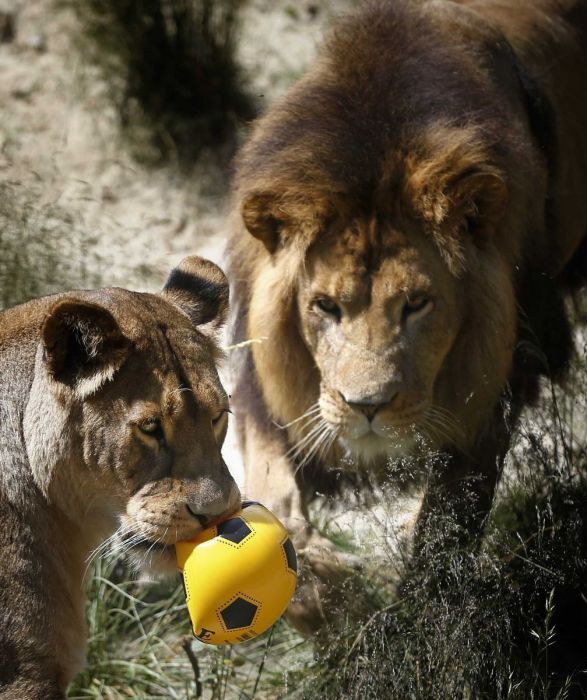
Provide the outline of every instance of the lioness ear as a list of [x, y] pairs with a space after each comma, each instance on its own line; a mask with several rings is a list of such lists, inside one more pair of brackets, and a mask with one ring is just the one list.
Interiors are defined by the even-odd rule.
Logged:
[[496, 170], [488, 169], [466, 173], [453, 184], [450, 195], [454, 208], [454, 214], [462, 219], [462, 227], [479, 242], [491, 235], [504, 214], [508, 198], [508, 192], [506, 184], [500, 174]]
[[265, 193], [254, 193], [245, 197], [241, 206], [241, 215], [246, 228], [251, 234], [262, 242], [270, 253], [274, 253], [278, 245], [280, 232], [282, 228], [282, 221], [279, 217], [279, 214], [274, 195]]
[[69, 385], [83, 396], [90, 395], [99, 389], [105, 381], [110, 380], [123, 363], [128, 353], [130, 342], [123, 334], [113, 316], [106, 308], [92, 302], [74, 299], [61, 299], [50, 310], [43, 323], [41, 335], [43, 346], [43, 358], [50, 374], [56, 381]]
[[208, 324], [212, 329], [216, 329], [225, 323], [228, 310], [229, 292], [229, 287], [227, 279], [224, 273], [217, 265], [206, 259], [196, 256], [190, 256], [183, 259], [179, 265], [172, 270], [163, 290], [164, 296], [186, 313], [195, 325]]

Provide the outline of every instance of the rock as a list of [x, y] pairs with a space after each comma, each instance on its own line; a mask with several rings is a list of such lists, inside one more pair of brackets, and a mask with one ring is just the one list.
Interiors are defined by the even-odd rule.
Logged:
[[39, 53], [43, 53], [47, 51], [47, 41], [45, 35], [41, 33], [34, 33], [29, 35], [22, 41], [22, 45], [27, 48], [35, 51]]
[[29, 99], [35, 90], [37, 86], [35, 81], [32, 78], [31, 80], [25, 81], [19, 84], [15, 84], [10, 91], [11, 96], [17, 99], [21, 100], [25, 100]]
[[103, 202], [112, 203], [116, 203], [118, 200], [118, 196], [110, 186], [106, 185], [102, 186], [101, 198]]

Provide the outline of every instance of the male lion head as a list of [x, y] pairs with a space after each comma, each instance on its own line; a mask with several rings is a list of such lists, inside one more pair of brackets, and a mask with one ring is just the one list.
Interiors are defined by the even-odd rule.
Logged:
[[367, 461], [374, 457], [409, 451], [418, 436], [438, 437], [445, 422], [443, 410], [434, 391], [440, 370], [458, 335], [463, 309], [458, 297], [456, 281], [439, 262], [432, 246], [421, 236], [409, 237], [389, 224], [358, 219], [342, 231], [336, 231], [311, 247], [298, 281], [297, 298], [301, 334], [320, 372], [319, 408], [328, 428], [351, 453]]
[[250, 349], [269, 414], [288, 430], [293, 456], [299, 462], [346, 454], [365, 464], [416, 451], [471, 446], [508, 378], [516, 332], [516, 306], [508, 245], [501, 228], [506, 218], [507, 187], [498, 161], [477, 130], [437, 126], [419, 135], [420, 140], [407, 153], [399, 152], [390, 159], [369, 202], [324, 190], [322, 183], [286, 180], [292, 174], [284, 167], [283, 183], [276, 175], [270, 183], [257, 178], [267, 189], [243, 192], [239, 213], [248, 231], [259, 242], [245, 244], [251, 267], [247, 336], [257, 340]]
[[87, 541], [96, 540], [116, 527], [119, 547], [133, 552], [137, 560], [161, 571], [176, 571], [173, 543], [193, 536], [209, 522], [239, 507], [239, 492], [220, 453], [227, 426], [228, 399], [219, 379], [215, 362], [219, 354], [213, 337], [215, 329], [224, 321], [228, 299], [227, 281], [220, 269], [209, 262], [192, 256], [173, 271], [161, 294], [135, 293], [120, 289], [72, 293], [57, 297], [44, 316], [33, 381], [25, 418], [25, 439], [35, 481], [52, 504], [60, 509], [76, 531], [87, 532]]

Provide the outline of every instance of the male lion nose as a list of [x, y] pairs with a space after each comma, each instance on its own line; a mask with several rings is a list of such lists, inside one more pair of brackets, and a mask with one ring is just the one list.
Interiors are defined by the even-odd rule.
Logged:
[[354, 409], [360, 411], [371, 421], [379, 409], [393, 402], [399, 393], [398, 385], [394, 383], [380, 391], [374, 392], [373, 394], [356, 396], [348, 395], [343, 395], [344, 400]]
[[353, 408], [361, 412], [371, 421], [382, 406], [386, 405], [387, 402], [375, 404], [371, 403], [361, 402], [346, 402]]

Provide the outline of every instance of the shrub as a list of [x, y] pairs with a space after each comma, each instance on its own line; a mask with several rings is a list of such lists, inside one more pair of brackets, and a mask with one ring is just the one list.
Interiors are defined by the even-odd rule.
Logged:
[[[240, 0], [60, 0], [75, 10], [81, 22], [83, 44], [80, 48], [100, 69], [118, 112], [123, 132], [129, 137], [136, 156], [148, 160], [156, 160], [175, 154], [181, 164], [188, 165], [204, 146], [219, 145], [231, 137], [239, 120], [252, 118], [254, 112], [251, 101], [242, 88], [243, 80], [235, 60]], [[141, 145], [145, 128], [149, 134], [151, 146], [150, 152]]]
[[[298, 697], [424, 700], [487, 698], [533, 699], [587, 698], [587, 599], [583, 594], [587, 573], [587, 418], [586, 403], [587, 374], [584, 357], [578, 359], [566, 391], [546, 387], [541, 407], [527, 413], [514, 442], [508, 466], [480, 548], [429, 546], [430, 554], [411, 560], [406, 552], [399, 592], [378, 575], [365, 577], [363, 605], [346, 605], [340, 616], [345, 620], [323, 634], [311, 673], [303, 681]], [[427, 524], [426, 541], [430, 544], [444, 540], [447, 530], [457, 528], [455, 515], [446, 512]], [[383, 542], [380, 557], [398, 560]], [[377, 559], [371, 562], [373, 571], [389, 569]]]

